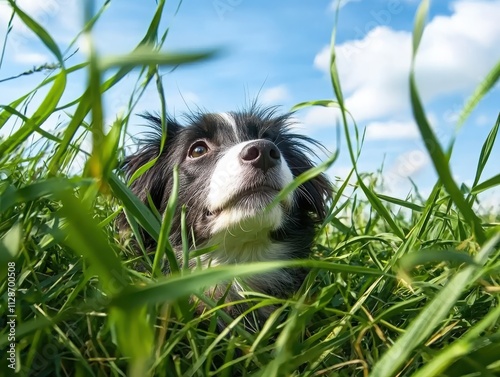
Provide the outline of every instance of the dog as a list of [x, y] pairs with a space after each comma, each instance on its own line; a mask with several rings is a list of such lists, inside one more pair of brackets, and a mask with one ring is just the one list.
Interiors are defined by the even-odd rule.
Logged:
[[[166, 119], [166, 140], [161, 154], [162, 122], [160, 117], [149, 113], [142, 115], [151, 128], [138, 151], [125, 159], [123, 168], [128, 179], [140, 168], [158, 156], [156, 163], [131, 184], [131, 190], [144, 204], [152, 203], [162, 215], [172, 191], [174, 165], [179, 167], [178, 205], [173, 221], [170, 241], [180, 263], [182, 259], [181, 205], [186, 205], [186, 219], [189, 249], [213, 246], [217, 249], [201, 256], [199, 261], [203, 267], [251, 262], [301, 259], [309, 257], [315, 233], [315, 226], [324, 221], [332, 191], [332, 185], [324, 174], [317, 175], [288, 194], [276, 206], [266, 209], [281, 190], [291, 183], [294, 179], [314, 166], [310, 157], [321, 144], [313, 139], [293, 132], [293, 121], [290, 113], [279, 114], [277, 108], [263, 108], [253, 105], [250, 109], [238, 112], [218, 113], [202, 113], [186, 115], [187, 125], [181, 125], [175, 118]], [[242, 299], [245, 288], [280, 298], [288, 298], [299, 289], [307, 273], [305, 268], [278, 270], [238, 280], [232, 283], [221, 283], [207, 291], [215, 300], [237, 301]], [[143, 230], [142, 237], [146, 248], [154, 250], [157, 243]], [[226, 309], [233, 318], [246, 309], [239, 304]], [[126, 218], [121, 216], [118, 227], [122, 230], [129, 228]], [[272, 310], [261, 309], [258, 317], [264, 321]], [[194, 268], [198, 261], [192, 260], [189, 267]]]

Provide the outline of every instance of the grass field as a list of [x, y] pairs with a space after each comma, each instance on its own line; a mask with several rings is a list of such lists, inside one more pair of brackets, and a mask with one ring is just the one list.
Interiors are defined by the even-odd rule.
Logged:
[[[500, 176], [482, 177], [484, 165], [498, 163], [489, 159], [500, 125], [499, 116], [481, 150], [467, 152], [479, 162], [472, 188], [454, 181], [448, 163], [453, 147], [440, 145], [425, 115], [412, 70], [409, 78], [412, 110], [439, 179], [428, 197], [421, 196], [416, 186], [414, 194], [404, 199], [383, 196], [381, 174], [358, 171], [356, 161], [362, 149], [362, 134], [350, 134], [352, 121], [345, 107], [335, 62], [335, 32], [332, 38], [332, 100], [320, 100], [296, 106], [338, 106], [341, 111], [340, 127], [347, 141], [353, 168], [346, 181], [337, 180], [328, 218], [318, 235], [312, 258], [299, 264], [312, 268], [307, 280], [294, 298], [286, 301], [260, 295], [247, 298], [252, 310], [272, 303], [279, 306], [259, 333], [248, 333], [240, 324], [242, 318], [230, 319], [221, 309], [223, 305], [199, 294], [202, 287], [224, 280], [297, 263], [280, 262], [218, 267], [200, 271], [179, 271], [174, 277], [132, 270], [136, 258], [127, 242], [120, 241], [113, 221], [124, 208], [136, 232], [140, 225], [162, 242], [161, 252], [171, 253], [166, 237], [171, 213], [167, 212], [162, 219], [135, 199], [115, 168], [121, 157], [129, 118], [146, 85], [156, 85], [165, 111], [160, 68], [211, 58], [217, 51], [176, 54], [161, 52], [167, 32], [158, 28], [165, 1], [158, 0], [157, 11], [139, 46], [129, 54], [116, 57], [97, 57], [92, 46], [92, 27], [101, 13], [86, 9], [87, 25], [82, 32], [89, 42], [88, 61], [73, 67], [65, 64], [69, 52], [61, 51], [50, 34], [9, 0], [24, 24], [34, 31], [51, 52], [58, 65], [43, 68], [51, 73], [31, 92], [0, 107], [0, 128], [16, 122], [14, 131], [0, 139], [0, 292], [1, 296], [0, 375], [43, 376], [369, 376], [500, 376], [500, 214], [481, 210], [479, 198], [500, 184]], [[134, 68], [140, 72], [135, 92], [130, 94], [130, 108], [110, 126], [104, 124], [102, 95]], [[500, 76], [500, 61], [466, 103], [458, 120], [458, 129]], [[66, 103], [61, 99], [74, 72], [86, 70], [88, 77], [84, 94]], [[416, 56], [429, 4], [423, 1], [415, 18], [413, 51]], [[196, 295], [212, 308], [199, 317], [193, 316], [190, 295]], [[53, 133], [44, 131], [42, 124], [56, 113], [68, 119]], [[47, 92], [38, 108], [26, 112], [34, 94]], [[230, 324], [225, 333], [216, 332], [216, 321], [220, 316]], [[322, 172], [335, 162], [335, 154], [311, 174]], [[91, 150], [83, 148], [84, 140], [91, 140]], [[74, 168], [83, 160], [83, 169]]]

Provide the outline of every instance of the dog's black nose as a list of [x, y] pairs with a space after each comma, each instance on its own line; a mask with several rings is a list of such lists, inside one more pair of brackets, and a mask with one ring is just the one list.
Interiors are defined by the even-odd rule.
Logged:
[[280, 152], [276, 145], [270, 141], [266, 140], [259, 140], [250, 143], [245, 146], [240, 153], [240, 157], [241, 161], [245, 164], [250, 164], [255, 167], [261, 169], [265, 173], [269, 169], [279, 164], [281, 156]]

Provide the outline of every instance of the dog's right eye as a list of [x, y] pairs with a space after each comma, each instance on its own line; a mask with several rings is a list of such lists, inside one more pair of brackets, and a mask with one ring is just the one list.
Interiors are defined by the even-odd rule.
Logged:
[[208, 153], [209, 149], [206, 143], [201, 141], [192, 145], [188, 153], [189, 157], [193, 158], [197, 158], [201, 157], [207, 153]]

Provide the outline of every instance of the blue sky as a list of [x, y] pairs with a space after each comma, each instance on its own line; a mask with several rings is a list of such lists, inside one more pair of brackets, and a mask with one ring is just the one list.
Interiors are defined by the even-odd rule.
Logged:
[[[335, 16], [333, 0], [272, 2], [261, 0], [184, 0], [176, 14], [177, 2], [169, 0], [162, 27], [170, 27], [165, 49], [171, 51], [221, 48], [222, 54], [214, 60], [180, 68], [165, 74], [164, 82], [169, 111], [177, 115], [196, 107], [212, 111], [226, 111], [242, 108], [259, 93], [262, 104], [281, 105], [284, 112], [299, 102], [318, 99], [332, 99], [333, 95], [327, 72], [328, 58], [327, 49]], [[366, 140], [359, 162], [362, 170], [374, 171], [384, 165], [388, 193], [403, 197], [411, 189], [409, 178], [414, 179], [425, 195], [435, 181], [434, 170], [421, 143], [409, 109], [408, 76], [413, 20], [418, 0], [351, 0], [343, 2], [337, 31], [338, 65], [346, 102], [361, 130], [366, 129]], [[500, 0], [495, 0], [432, 1], [429, 22], [417, 61], [417, 77], [427, 113], [436, 133], [445, 144], [455, 132], [456, 115], [479, 82], [500, 58]], [[95, 41], [102, 55], [126, 53], [136, 45], [145, 31], [155, 9], [155, 1], [113, 0], [94, 31]], [[479, 106], [458, 134], [451, 165], [454, 175], [459, 182], [471, 183], [481, 147], [500, 110], [500, 95], [498, 85]], [[43, 25], [64, 49], [81, 28], [82, 20], [81, 0], [19, 0], [18, 4]], [[15, 75], [41, 64], [55, 61], [49, 51], [17, 21], [7, 43], [5, 57], [0, 70], [0, 79]], [[335, 133], [336, 113], [333, 109], [309, 108], [297, 113], [301, 131], [318, 139], [331, 149], [336, 145]], [[132, 74], [106, 96], [106, 117], [110, 122], [126, 104], [136, 77]], [[0, 84], [0, 104], [6, 104], [33, 88], [43, 79], [43, 73]], [[347, 148], [342, 141], [340, 158], [329, 173], [333, 177], [346, 175], [350, 168]], [[156, 87], [150, 86], [137, 108], [137, 112], [159, 109]], [[81, 95], [85, 82], [85, 75], [72, 75], [64, 100], [68, 101]], [[499, 173], [500, 146], [497, 142], [483, 180]], [[4, 37], [9, 14], [7, 1], [0, 0], [0, 39]], [[73, 65], [84, 59], [84, 47], [67, 62]], [[500, 211], [498, 191], [496, 195], [483, 199]], [[139, 118], [132, 118], [130, 132], [138, 131]], [[65, 116], [49, 120], [45, 128], [52, 127]]]

